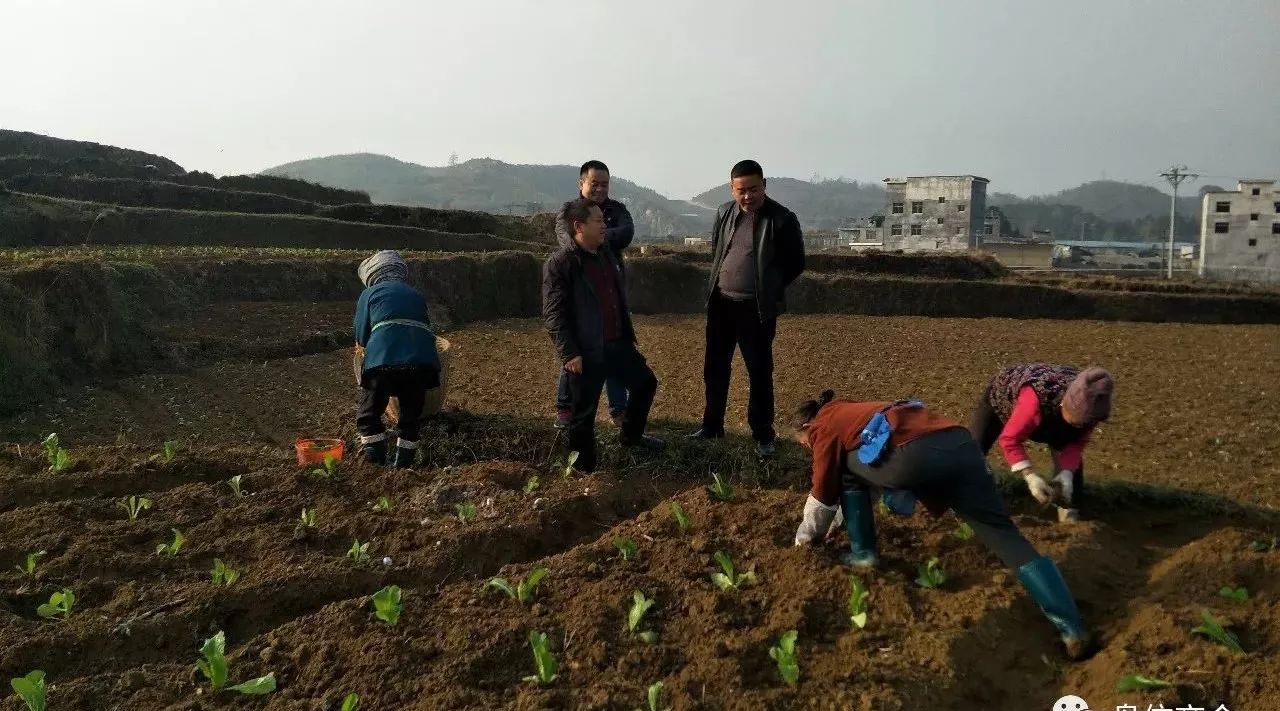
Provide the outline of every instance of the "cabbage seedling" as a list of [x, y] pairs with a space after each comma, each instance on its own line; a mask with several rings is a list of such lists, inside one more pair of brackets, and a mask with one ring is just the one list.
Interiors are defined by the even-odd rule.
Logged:
[[28, 577], [33, 578], [36, 570], [38, 559], [46, 555], [46, 551], [42, 550], [35, 552], [29, 552], [25, 554], [25, 560], [24, 564], [14, 566], [19, 573]]
[[339, 711], [357, 711], [359, 704], [359, 697], [357, 693], [352, 693], [345, 696]]
[[1248, 600], [1249, 596], [1247, 588], [1243, 587], [1233, 588], [1226, 586], [1220, 589], [1219, 596], [1239, 602], [1244, 602]]
[[[220, 691], [226, 683], [228, 675], [228, 665], [225, 655], [225, 634], [220, 630], [212, 637], [205, 640], [200, 650], [203, 659], [197, 660], [197, 668], [206, 678], [215, 692]], [[276, 691], [276, 681], [273, 672], [265, 676], [256, 678], [227, 688], [247, 695], [262, 695]]]
[[1116, 687], [1116, 692], [1121, 693], [1130, 693], [1142, 691], [1148, 691], [1164, 689], [1174, 685], [1170, 682], [1134, 674], [1125, 676], [1118, 681]]
[[918, 575], [916, 582], [923, 587], [928, 588], [936, 588], [942, 585], [947, 579], [946, 575], [939, 565], [939, 560], [935, 557], [918, 567]]
[[177, 528], [171, 529], [174, 535], [173, 539], [170, 543], [164, 544], [158, 544], [156, 548], [156, 555], [163, 555], [176, 556], [184, 545], [185, 539], [183, 535]]
[[540, 567], [531, 571], [529, 575], [519, 581], [514, 589], [507, 579], [499, 577], [490, 578], [482, 587], [482, 591], [491, 588], [497, 589], [505, 593], [512, 599], [523, 605], [527, 605], [533, 600], [537, 587], [541, 581], [550, 571], [546, 568]]
[[137, 517], [141, 512], [150, 508], [153, 503], [151, 499], [144, 497], [131, 496], [121, 499], [117, 502], [117, 506], [125, 511], [129, 521], [135, 521]]
[[962, 541], [968, 541], [974, 538], [974, 529], [966, 522], [962, 521], [953, 532], [952, 535], [956, 538]]
[[394, 627], [403, 609], [401, 587], [391, 585], [381, 589], [373, 595], [372, 600], [375, 617]]
[[530, 494], [536, 491], [540, 486], [539, 476], [535, 475], [531, 475], [526, 481], [522, 488], [523, 494]]
[[60, 446], [60, 441], [57, 433], [50, 433], [42, 442], [49, 465], [48, 470], [59, 473], [67, 469], [71, 463], [69, 452]]
[[[660, 698], [662, 689], [664, 685], [662, 681], [658, 681], [648, 687], [647, 698], [648, 705], [647, 707], [648, 711], [670, 711], [670, 708], [663, 709], [660, 704]], [[645, 711], [642, 709], [636, 709], [633, 711]]]
[[389, 512], [392, 508], [391, 500], [386, 496], [380, 496], [374, 506], [374, 510], [378, 512]]
[[330, 454], [324, 457], [323, 463], [322, 467], [311, 469], [310, 474], [319, 478], [328, 479], [336, 478], [340, 463], [337, 457]]
[[172, 462], [176, 455], [178, 442], [170, 440], [163, 443], [163, 447], [161, 455], [161, 461], [167, 464]]
[[550, 652], [546, 634], [538, 631], [530, 631], [528, 639], [534, 658], [536, 674], [524, 677], [524, 681], [531, 681], [543, 686], [551, 685], [557, 678], [558, 663]]
[[458, 520], [462, 522], [468, 522], [476, 517], [478, 512], [477, 508], [473, 503], [466, 503], [454, 504]]
[[40, 670], [35, 670], [22, 677], [11, 679], [11, 686], [25, 703], [28, 711], [46, 711], [46, 692], [45, 673]]
[[239, 572], [229, 567], [220, 559], [214, 559], [213, 566], [211, 570], [211, 577], [214, 585], [229, 586], [236, 582], [240, 576]]
[[655, 631], [643, 631], [639, 629], [642, 624], [647, 613], [655, 605], [655, 600], [648, 598], [640, 591], [634, 591], [633, 596], [633, 602], [628, 614], [628, 631], [637, 635], [644, 643], [652, 644], [659, 638]]
[[315, 509], [308, 509], [304, 507], [301, 512], [297, 525], [298, 529], [314, 529], [316, 522], [316, 513]]
[[570, 451], [563, 462], [560, 466], [561, 474], [564, 479], [571, 479], [574, 471], [574, 467], [579, 457], [579, 451]]
[[49, 602], [38, 606], [37, 613], [42, 618], [51, 619], [61, 615], [63, 620], [69, 618], [75, 603], [76, 597], [72, 590], [64, 588], [62, 591], [53, 593], [50, 597]]
[[851, 624], [860, 629], [865, 628], [868, 618], [868, 608], [867, 599], [870, 593], [860, 578], [855, 575], [849, 575], [849, 582], [851, 590], [847, 605], [848, 612], [850, 617]]
[[755, 583], [756, 579], [753, 569], [741, 573], [737, 573], [730, 557], [722, 551], [718, 551], [713, 554], [713, 558], [721, 568], [721, 572], [714, 573], [710, 576], [713, 583], [722, 591], [732, 589], [737, 590]]
[[686, 513], [678, 502], [672, 501], [670, 504], [670, 510], [680, 532], [686, 532], [690, 527], [691, 523], [689, 518]]
[[1202, 609], [1202, 618], [1203, 624], [1191, 629], [1191, 634], [1197, 634], [1205, 636], [1234, 651], [1239, 652], [1244, 651], [1237, 637], [1226, 629], [1214, 619], [1208, 609]]
[[713, 497], [719, 501], [728, 502], [733, 500], [734, 496], [734, 488], [717, 473], [713, 473], [713, 482], [709, 489]]
[[781, 634], [778, 645], [770, 647], [769, 652], [770, 657], [775, 660], [781, 678], [789, 685], [795, 685], [799, 677], [799, 669], [795, 651], [795, 644], [798, 634], [796, 630], [791, 630]]
[[623, 561], [628, 561], [632, 560], [637, 556], [638, 550], [637, 544], [633, 539], [620, 537], [613, 538], [613, 545], [619, 552]]
[[230, 478], [227, 483], [233, 493], [237, 497], [241, 497], [245, 495], [241, 487], [242, 475], [237, 475]]
[[363, 563], [369, 560], [368, 550], [369, 542], [361, 543], [355, 538], [351, 547], [345, 555], [355, 563]]

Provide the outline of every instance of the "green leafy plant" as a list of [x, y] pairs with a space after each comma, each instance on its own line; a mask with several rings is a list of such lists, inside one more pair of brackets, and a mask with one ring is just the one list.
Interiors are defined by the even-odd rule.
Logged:
[[679, 530], [684, 533], [690, 528], [691, 524], [689, 517], [678, 502], [672, 501], [670, 504], [670, 510]]
[[162, 462], [167, 464], [172, 462], [176, 456], [178, 447], [178, 442], [170, 440], [163, 443], [163, 447], [160, 456]]
[[229, 567], [220, 559], [215, 558], [213, 564], [211, 571], [211, 577], [214, 585], [229, 586], [233, 584], [241, 577], [239, 572]]
[[301, 513], [297, 523], [297, 528], [303, 530], [314, 529], [316, 524], [316, 513], [315, 509], [308, 509], [304, 507], [301, 511]]
[[141, 512], [152, 507], [153, 503], [151, 499], [144, 497], [131, 496], [120, 499], [117, 503], [117, 507], [122, 508], [126, 513], [129, 521], [134, 521]]
[[795, 685], [799, 677], [799, 666], [796, 658], [795, 645], [798, 634], [796, 630], [790, 630], [781, 635], [778, 645], [772, 646], [769, 650], [769, 655], [775, 661], [781, 678], [789, 685]]
[[716, 551], [712, 556], [721, 569], [721, 572], [711, 573], [711, 580], [720, 590], [739, 589], [750, 586], [757, 581], [753, 569], [741, 573], [737, 573], [730, 557], [722, 551]]
[[378, 512], [388, 512], [392, 510], [393, 506], [391, 500], [386, 496], [380, 496], [374, 506], [374, 510]]
[[550, 573], [547, 568], [540, 567], [535, 569], [517, 583], [514, 589], [507, 579], [499, 577], [491, 578], [483, 584], [482, 591], [491, 588], [499, 590], [505, 593], [512, 599], [523, 605], [531, 603], [536, 593], [537, 585]]
[[540, 485], [539, 477], [536, 475], [531, 475], [526, 481], [522, 488], [523, 494], [530, 494], [539, 489]]
[[528, 637], [534, 660], [536, 674], [524, 677], [524, 681], [531, 681], [543, 686], [551, 685], [557, 678], [558, 663], [550, 651], [546, 634], [535, 630], [530, 632]]
[[37, 613], [41, 618], [51, 619], [60, 615], [64, 621], [70, 616], [76, 600], [76, 596], [72, 590], [64, 588], [61, 592], [52, 593], [48, 603], [42, 604], [37, 607]]
[[[664, 685], [662, 681], [658, 681], [648, 687], [647, 698], [647, 711], [670, 711], [670, 708], [665, 709], [661, 707], [660, 700], [662, 690]], [[644, 711], [646, 710], [637, 708], [633, 711]]]
[[340, 464], [340, 460], [332, 454], [329, 454], [324, 457], [323, 462], [321, 467], [314, 468], [309, 472], [313, 476], [328, 480], [334, 479], [338, 474]]
[[962, 521], [953, 532], [952, 535], [956, 538], [962, 541], [968, 541], [974, 538], [974, 529], [966, 522]]
[[390, 625], [394, 626], [403, 610], [402, 591], [399, 586], [391, 585], [382, 588], [373, 595], [372, 602], [375, 617]]
[[242, 475], [235, 475], [228, 480], [228, 485], [233, 493], [237, 497], [241, 497], [245, 495], [241, 488]]
[[947, 580], [947, 576], [940, 566], [938, 558], [930, 558], [926, 563], [919, 566], [918, 571], [918, 576], [915, 582], [921, 586], [927, 588], [936, 588], [942, 585]]
[[363, 563], [369, 560], [368, 550], [369, 546], [369, 541], [362, 544], [355, 538], [352, 545], [345, 556], [356, 563]]
[[623, 561], [628, 561], [632, 560], [637, 556], [638, 550], [637, 544], [633, 539], [621, 537], [615, 537], [613, 540], [613, 545], [619, 552]]
[[478, 510], [474, 504], [468, 502], [466, 503], [455, 504], [455, 508], [458, 520], [465, 523], [471, 521], [477, 516]]
[[22, 677], [11, 679], [11, 685], [14, 690], [25, 703], [28, 711], [46, 711], [46, 692], [45, 673], [40, 670], [35, 670]]
[[892, 514], [892, 512], [882, 498], [878, 498], [876, 503], [877, 513], [878, 516], [886, 517]]
[[[200, 650], [203, 659], [197, 660], [197, 668], [209, 682], [214, 692], [221, 691], [227, 682], [229, 670], [225, 654], [225, 634], [220, 630], [212, 637], [205, 640]], [[276, 691], [276, 681], [273, 672], [265, 676], [256, 678], [227, 688], [236, 692], [249, 695], [262, 695]]]
[[850, 617], [851, 624], [860, 629], [865, 628], [868, 618], [868, 607], [867, 600], [870, 594], [862, 580], [857, 575], [849, 575], [849, 582], [851, 590], [847, 605], [847, 609]]
[[1201, 609], [1202, 624], [1191, 629], [1191, 634], [1197, 634], [1205, 636], [1222, 645], [1236, 652], [1244, 652], [1237, 637], [1217, 622], [1208, 609]]
[[34, 578], [38, 559], [46, 555], [47, 551], [41, 550], [39, 551], [26, 553], [24, 557], [24, 564], [14, 566], [19, 573], [27, 577]]
[[644, 643], [652, 644], [659, 638], [655, 631], [646, 631], [640, 629], [646, 615], [655, 603], [654, 599], [648, 598], [640, 591], [634, 591], [632, 604], [628, 613], [628, 631], [637, 635]]
[[345, 696], [339, 711], [357, 711], [360, 703], [358, 694], [352, 693]]
[[1249, 550], [1256, 552], [1265, 552], [1280, 549], [1280, 537], [1273, 537], [1270, 541], [1262, 540], [1258, 540], [1252, 541], [1249, 545]]
[[1249, 594], [1247, 588], [1243, 587], [1233, 588], [1229, 586], [1225, 586], [1219, 590], [1219, 596], [1239, 602], [1246, 602], [1249, 598]]
[[60, 446], [60, 441], [57, 433], [50, 433], [42, 442], [47, 458], [49, 471], [59, 473], [67, 469], [71, 464], [70, 456], [68, 451]]
[[717, 473], [713, 473], [713, 483], [710, 485], [709, 490], [713, 497], [719, 501], [728, 502], [733, 500], [735, 492], [734, 487], [726, 481]]
[[1121, 693], [1130, 693], [1142, 691], [1149, 691], [1169, 688], [1174, 685], [1170, 682], [1147, 677], [1140, 675], [1132, 674], [1121, 678], [1117, 683], [1116, 688], [1116, 692]]
[[176, 529], [171, 529], [174, 535], [172, 541], [169, 543], [158, 544], [155, 549], [156, 555], [163, 555], [176, 556], [184, 545], [185, 539], [180, 530]]
[[574, 467], [579, 458], [579, 452], [570, 450], [559, 467], [563, 479], [571, 479], [573, 475]]

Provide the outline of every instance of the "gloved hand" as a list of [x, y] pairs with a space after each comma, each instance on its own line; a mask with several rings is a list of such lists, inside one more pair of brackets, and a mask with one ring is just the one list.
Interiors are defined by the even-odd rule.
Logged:
[[1024, 471], [1024, 478], [1031, 494], [1040, 504], [1049, 504], [1055, 497], [1055, 492], [1051, 485], [1033, 471], [1028, 469]]
[[1074, 477], [1073, 472], [1066, 470], [1061, 470], [1053, 480], [1061, 487], [1061, 497], [1064, 503], [1069, 507], [1072, 503], [1074, 491]]
[[823, 504], [810, 494], [805, 503], [802, 521], [795, 535], [795, 545], [800, 546], [823, 538], [827, 533], [838, 509], [837, 505], [828, 506]]

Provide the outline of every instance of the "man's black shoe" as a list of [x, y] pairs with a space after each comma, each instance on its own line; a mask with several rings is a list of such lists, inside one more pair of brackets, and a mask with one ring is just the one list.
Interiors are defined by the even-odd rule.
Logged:
[[701, 439], [706, 440], [723, 438], [726, 434], [722, 431], [710, 431], [705, 428], [701, 428], [687, 436], [688, 439], [695, 440]]
[[647, 434], [643, 434], [637, 437], [624, 437], [619, 439], [623, 446], [640, 448], [654, 451], [663, 450], [666, 446], [666, 442], [659, 438]]

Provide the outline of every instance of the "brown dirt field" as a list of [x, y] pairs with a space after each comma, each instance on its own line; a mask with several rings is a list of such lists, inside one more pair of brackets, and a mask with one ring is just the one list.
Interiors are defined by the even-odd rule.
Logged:
[[[607, 447], [605, 471], [567, 480], [554, 469], [564, 451], [548, 421], [554, 374], [550, 344], [534, 321], [480, 324], [453, 331], [452, 408], [428, 428], [425, 466], [407, 474], [348, 463], [336, 481], [300, 474], [287, 448], [296, 434], [351, 436], [352, 394], [347, 350], [282, 359], [223, 363], [183, 374], [141, 376], [94, 387], [0, 424], [0, 616], [0, 680], [41, 668], [48, 674], [52, 709], [330, 709], [349, 691], [362, 695], [362, 709], [634, 709], [651, 682], [664, 680], [663, 704], [676, 709], [1047, 709], [1061, 694], [1078, 693], [1097, 710], [1162, 702], [1250, 711], [1280, 707], [1280, 550], [1252, 551], [1249, 544], [1277, 535], [1278, 484], [1280, 329], [1273, 327], [808, 316], [786, 318], [779, 327], [777, 388], [781, 422], [788, 403], [828, 386], [856, 398], [920, 397], [963, 422], [986, 378], [1002, 364], [1031, 358], [1107, 365], [1119, 379], [1117, 412], [1088, 450], [1089, 475], [1189, 489], [1265, 507], [1233, 514], [1115, 499], [1079, 525], [1055, 526], [1015, 487], [1007, 491], [1019, 525], [1042, 551], [1058, 560], [1104, 646], [1090, 661], [1064, 663], [1050, 628], [1010, 574], [976, 543], [959, 541], [952, 516], [880, 519], [884, 565], [866, 578], [872, 593], [868, 628], [852, 630], [843, 609], [849, 586], [832, 548], [796, 549], [789, 545], [801, 509], [805, 459], [793, 444], [769, 464], [753, 460], [740, 436], [706, 447], [681, 442], [652, 460]], [[661, 379], [656, 427], [674, 435], [692, 428], [701, 406], [701, 321], [695, 317], [640, 318], [641, 347]], [[281, 688], [265, 698], [198, 692], [197, 648], [215, 630], [226, 631], [233, 682], [275, 671]], [[551, 570], [531, 608], [479, 588], [488, 575], [522, 576], [537, 566]], [[533, 668], [525, 636], [532, 628], [549, 634], [562, 676], [546, 690], [521, 681]], [[757, 571], [759, 584], [735, 593], [717, 592], [708, 580], [717, 549]], [[801, 682], [793, 689], [781, 683], [766, 650], [788, 629], [797, 629]], [[1247, 651], [1239, 655], [1189, 634], [1204, 607], [1233, 628]], [[648, 646], [625, 631], [626, 607], [635, 589], [657, 600], [649, 623], [660, 639]], [[405, 588], [405, 612], [393, 628], [370, 616], [370, 595], [387, 583]], [[56, 429], [75, 460], [68, 472], [46, 473], [36, 436]], [[34, 607], [65, 586], [80, 597], [67, 622], [40, 620]], [[951, 579], [937, 591], [914, 585], [915, 567], [935, 554]], [[1133, 672], [1172, 681], [1169, 691], [1116, 693], [1116, 680]], [[703, 486], [713, 469], [739, 483], [735, 502], [713, 502]], [[131, 493], [155, 499], [156, 507], [129, 523], [114, 501]], [[233, 586], [214, 588], [207, 573], [216, 556], [244, 574]], [[189, 540], [175, 558], [152, 555], [175, 527]], [[745, 388], [739, 371], [731, 397], [730, 423], [744, 421]], [[342, 557], [354, 538], [370, 543], [371, 562], [358, 565]], [[611, 543], [619, 535], [638, 541], [639, 559], [621, 562]], [[672, 526], [669, 501], [680, 501], [694, 522], [687, 535]], [[11, 567], [33, 550], [46, 550], [33, 580]], [[226, 335], [273, 344], [270, 330], [247, 325]], [[183, 447], [170, 465], [150, 459], [166, 438]], [[302, 507], [318, 510], [315, 532], [294, 533]], [[464, 524], [453, 514], [456, 502], [476, 503], [480, 515]], [[1217, 596], [1224, 584], [1249, 588], [1243, 604]], [[264, 324], [251, 305], [224, 316]], [[235, 497], [224, 480], [239, 473], [247, 496]], [[372, 510], [379, 495], [393, 500], [390, 513]], [[520, 489], [533, 474], [542, 486], [529, 496]], [[0, 709], [21, 708], [10, 696]]]

